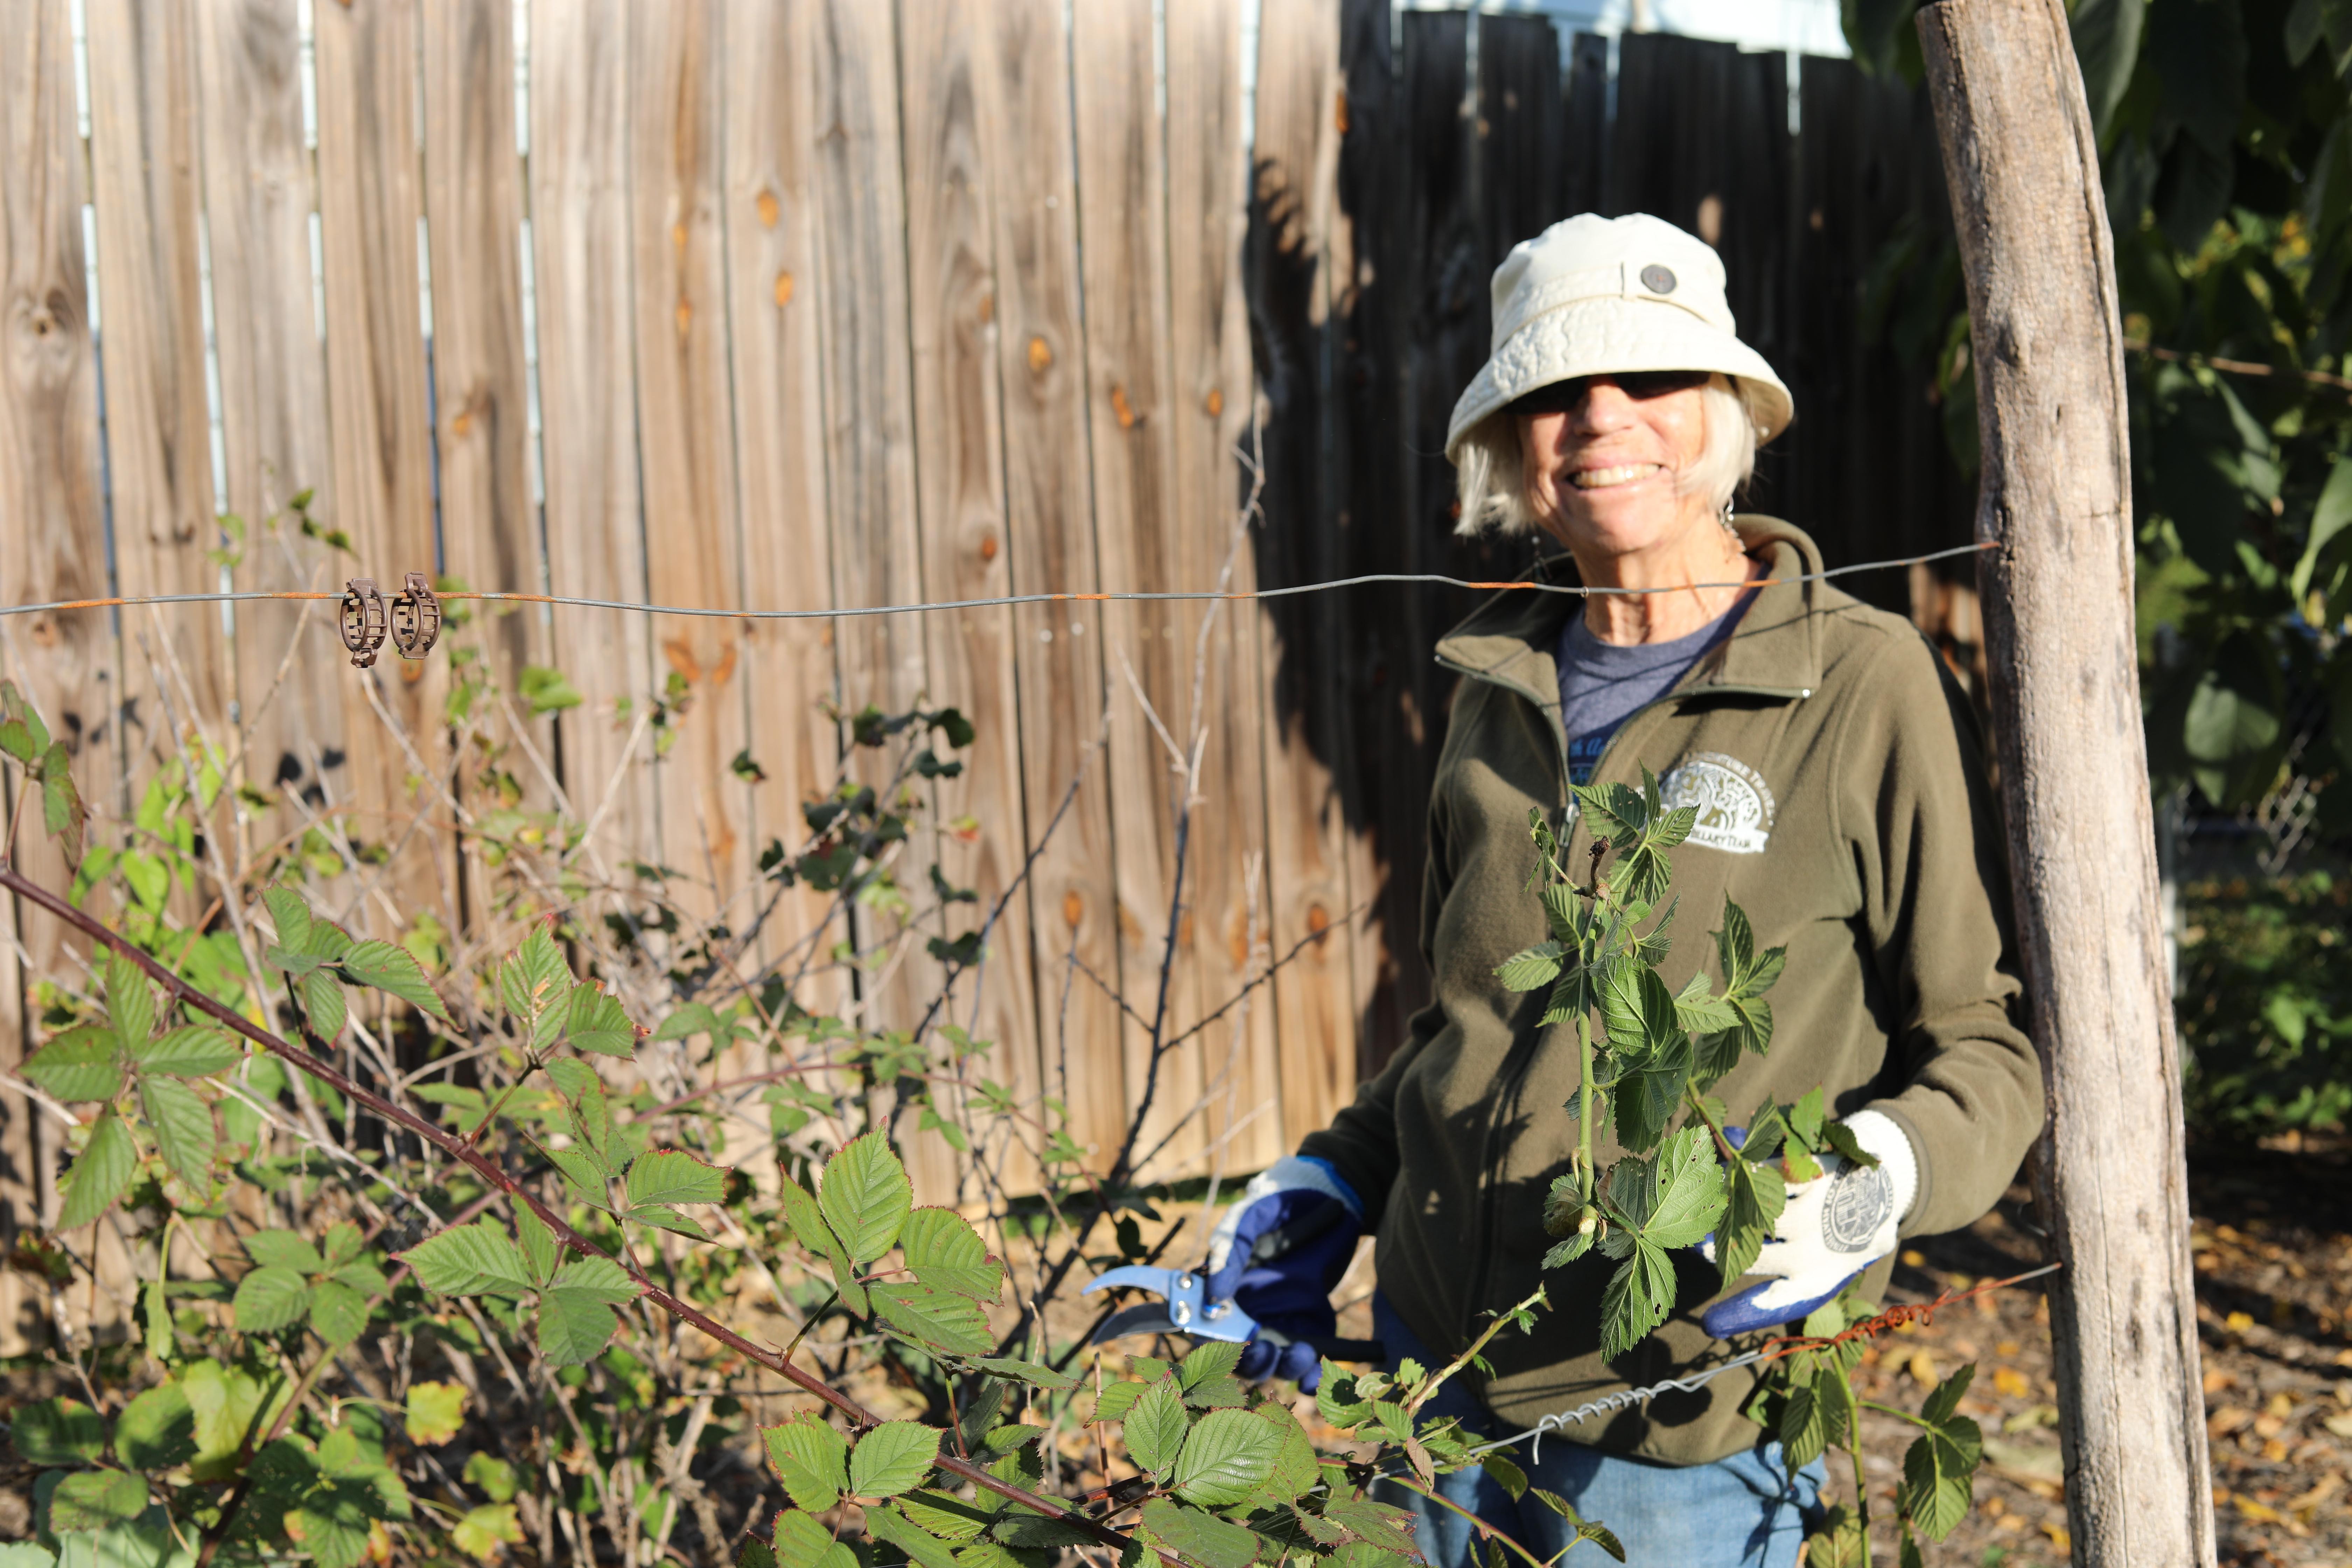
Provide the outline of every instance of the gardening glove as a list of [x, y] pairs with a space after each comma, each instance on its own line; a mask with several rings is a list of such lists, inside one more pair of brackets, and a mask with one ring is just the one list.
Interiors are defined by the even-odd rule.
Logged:
[[[1918, 1162], [1907, 1134], [1890, 1117], [1864, 1109], [1843, 1121], [1859, 1144], [1880, 1162], [1876, 1167], [1852, 1165], [1832, 1151], [1817, 1156], [1824, 1173], [1814, 1180], [1790, 1184], [1773, 1237], [1763, 1246], [1749, 1273], [1771, 1277], [1711, 1306], [1701, 1318], [1704, 1328], [1717, 1339], [1802, 1320], [1836, 1296], [1868, 1266], [1895, 1250], [1899, 1226], [1916, 1191]], [[1716, 1259], [1712, 1236], [1700, 1249], [1708, 1261]]]
[[1276, 1376], [1297, 1382], [1302, 1392], [1313, 1393], [1319, 1383], [1320, 1361], [1307, 1339], [1333, 1337], [1338, 1326], [1329, 1294], [1348, 1268], [1362, 1228], [1362, 1207], [1358, 1196], [1329, 1163], [1318, 1158], [1289, 1155], [1254, 1179], [1224, 1214], [1212, 1237], [1206, 1265], [1206, 1295], [1212, 1302], [1231, 1301], [1258, 1323], [1235, 1370], [1241, 1378], [1255, 1381]]

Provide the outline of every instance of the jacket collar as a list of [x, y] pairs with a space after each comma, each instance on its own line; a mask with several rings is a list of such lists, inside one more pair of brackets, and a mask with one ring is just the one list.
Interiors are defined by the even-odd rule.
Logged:
[[[1675, 689], [1679, 696], [1715, 691], [1804, 698], [1820, 685], [1820, 636], [1814, 617], [1824, 606], [1825, 583], [1796, 580], [1822, 571], [1820, 550], [1804, 531], [1777, 519], [1743, 513], [1734, 522], [1747, 552], [1762, 555], [1769, 563], [1768, 584], [1758, 593], [1732, 636], [1700, 660]], [[1558, 708], [1558, 675], [1554, 654], [1566, 617], [1581, 610], [1580, 595], [1517, 589], [1496, 593], [1436, 645], [1439, 662], [1514, 689], [1549, 710]], [[1539, 561], [1527, 580], [1549, 586], [1575, 586], [1580, 580], [1571, 557], [1562, 551]]]

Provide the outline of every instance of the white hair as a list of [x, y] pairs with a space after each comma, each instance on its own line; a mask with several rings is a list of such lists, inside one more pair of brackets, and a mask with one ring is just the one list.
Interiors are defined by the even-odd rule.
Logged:
[[[1507, 535], [1528, 532], [1536, 524], [1528, 501], [1517, 417], [1506, 406], [1465, 433], [1457, 450], [1458, 535], [1472, 536], [1491, 529]], [[1701, 390], [1704, 437], [1698, 458], [1677, 476], [1680, 493], [1706, 495], [1711, 510], [1720, 511], [1752, 477], [1760, 413], [1757, 399], [1743, 382], [1718, 373]]]

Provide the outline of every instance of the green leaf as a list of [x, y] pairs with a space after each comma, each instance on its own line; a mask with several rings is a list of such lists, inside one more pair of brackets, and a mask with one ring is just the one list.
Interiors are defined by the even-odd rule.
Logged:
[[846, 1463], [848, 1446], [839, 1432], [815, 1415], [803, 1415], [762, 1432], [771, 1461], [795, 1505], [812, 1512], [823, 1512], [835, 1506], [847, 1484]]
[[1694, 973], [1682, 992], [1674, 998], [1675, 1012], [1679, 1027], [1693, 1034], [1714, 1034], [1737, 1028], [1740, 1018], [1728, 1001], [1714, 997], [1704, 973]]
[[60, 1466], [99, 1462], [106, 1445], [106, 1424], [91, 1407], [72, 1399], [58, 1397], [32, 1402], [18, 1407], [10, 1415], [12, 1445], [26, 1463], [37, 1466]]
[[639, 1224], [663, 1229], [698, 1241], [710, 1241], [713, 1237], [699, 1223], [687, 1216], [676, 1208], [664, 1205], [644, 1205], [628, 1207], [624, 1212], [625, 1217]]
[[464, 1481], [480, 1489], [495, 1502], [512, 1500], [517, 1489], [516, 1473], [510, 1463], [478, 1448], [468, 1458], [463, 1472]]
[[866, 1509], [865, 1518], [866, 1530], [875, 1539], [898, 1548], [913, 1563], [923, 1568], [956, 1568], [953, 1546], [934, 1536], [889, 1506]]
[[1131, 1459], [1144, 1471], [1157, 1476], [1166, 1471], [1177, 1461], [1187, 1434], [1189, 1420], [1181, 1394], [1171, 1380], [1165, 1379], [1154, 1384], [1138, 1398], [1125, 1418], [1124, 1436]]
[[422, 1447], [436, 1447], [449, 1442], [462, 1429], [467, 1396], [465, 1387], [449, 1382], [425, 1381], [412, 1384], [405, 1398], [404, 1430], [410, 1443]]
[[617, 999], [605, 993], [598, 983], [593, 981], [580, 983], [572, 991], [563, 1037], [577, 1050], [625, 1059], [633, 1056], [641, 1033]]
[[1842, 1121], [1828, 1121], [1823, 1124], [1821, 1131], [1822, 1140], [1850, 1163], [1867, 1168], [1875, 1168], [1880, 1163], [1876, 1156], [1869, 1152]]
[[860, 1437], [849, 1456], [850, 1491], [860, 1498], [887, 1498], [919, 1486], [936, 1464], [940, 1430], [914, 1421], [892, 1421], [875, 1427]]
[[1385, 1552], [1419, 1559], [1419, 1554], [1411, 1533], [1411, 1517], [1403, 1510], [1367, 1499], [1335, 1499], [1323, 1505], [1322, 1517], [1341, 1525], [1364, 1544]]
[[522, 1543], [524, 1537], [514, 1506], [509, 1502], [473, 1506], [450, 1527], [452, 1543], [478, 1560], [488, 1562], [499, 1555], [501, 1546]]
[[194, 1413], [183, 1385], [174, 1380], [149, 1389], [131, 1398], [116, 1423], [112, 1438], [118, 1459], [125, 1466], [139, 1470], [166, 1469], [185, 1462], [196, 1453]]
[[1627, 1212], [1644, 1240], [1669, 1250], [1696, 1245], [1722, 1216], [1725, 1205], [1723, 1173], [1705, 1128], [1688, 1127], [1675, 1134], [1654, 1159], [1654, 1182], [1648, 1187], [1648, 1212], [1638, 1217]]
[[822, 1214], [818, 1202], [788, 1176], [782, 1181], [778, 1196], [791, 1227], [804, 1247], [825, 1257], [844, 1303], [861, 1318], [871, 1310], [864, 1288], [857, 1284], [852, 1266]]
[[926, 1206], [910, 1211], [898, 1239], [907, 1263], [922, 1283], [968, 1295], [982, 1302], [994, 1302], [1002, 1293], [1003, 1267], [989, 1258], [980, 1235], [961, 1216], [945, 1208]]
[[79, 865], [83, 850], [84, 810], [82, 802], [70, 773], [71, 757], [63, 742], [52, 742], [43, 757], [41, 771], [45, 832], [59, 838], [68, 864]]
[[857, 1568], [858, 1561], [847, 1546], [835, 1540], [832, 1532], [806, 1512], [790, 1510], [776, 1516], [773, 1532], [773, 1551], [778, 1568]]
[[666, 1018], [651, 1037], [654, 1041], [659, 1043], [688, 1038], [699, 1035], [722, 1036], [727, 1032], [726, 1025], [714, 1009], [706, 1004], [695, 1002], [683, 1005]]
[[1525, 1471], [1500, 1451], [1482, 1455], [1479, 1461], [1481, 1467], [1508, 1495], [1516, 1504], [1528, 1490], [1528, 1481]]
[[551, 1288], [574, 1292], [608, 1305], [619, 1306], [635, 1300], [645, 1289], [612, 1258], [601, 1256], [575, 1257], [559, 1267]]
[[666, 1148], [644, 1154], [630, 1166], [626, 1179], [626, 1196], [631, 1205], [717, 1204], [722, 1200], [726, 1173], [687, 1152]]
[[1143, 1381], [1125, 1381], [1110, 1384], [1102, 1390], [1097, 1400], [1090, 1422], [1102, 1422], [1126, 1419], [1138, 1399], [1153, 1385]]
[[1163, 1497], [1146, 1502], [1139, 1523], [1139, 1537], [1206, 1568], [1247, 1568], [1258, 1552], [1258, 1538], [1249, 1530]]
[[181, 1078], [206, 1077], [236, 1066], [246, 1056], [240, 1041], [225, 1031], [206, 1026], [192, 1026], [171, 1029], [161, 1036], [133, 1044], [131, 1055], [142, 1073], [161, 1073]]
[[347, 1020], [348, 1004], [341, 985], [331, 970], [322, 968], [302, 976], [297, 984], [310, 1030], [322, 1040], [331, 1042], [340, 1035]]
[[1811, 1384], [1801, 1383], [1790, 1388], [1783, 1401], [1777, 1433], [1791, 1469], [1801, 1468], [1821, 1456], [1826, 1447], [1827, 1437], [1822, 1407]]
[[302, 1320], [309, 1309], [310, 1286], [302, 1275], [292, 1269], [270, 1265], [249, 1271], [238, 1284], [233, 1302], [236, 1329], [245, 1333], [264, 1333], [280, 1331]]
[[513, 1205], [520, 1249], [526, 1262], [528, 1277], [533, 1285], [542, 1287], [551, 1281], [563, 1257], [563, 1249], [548, 1226], [528, 1204], [518, 1202]]
[[930, 1534], [947, 1541], [971, 1541], [982, 1536], [995, 1516], [986, 1508], [937, 1489], [920, 1489], [901, 1496], [894, 1506], [900, 1513]]
[[896, 1241], [911, 1210], [911, 1185], [899, 1161], [877, 1131], [851, 1140], [824, 1167], [818, 1195], [818, 1207], [852, 1262], [864, 1263], [880, 1258]]
[[290, 1230], [276, 1229], [256, 1233], [245, 1238], [242, 1245], [247, 1255], [257, 1266], [272, 1266], [294, 1269], [306, 1275], [326, 1271], [328, 1265], [310, 1242]]
[[539, 1307], [539, 1341], [543, 1357], [551, 1367], [584, 1364], [603, 1352], [619, 1328], [619, 1320], [611, 1307], [593, 1292], [564, 1289], [558, 1285], [541, 1293]]
[[158, 1075], [141, 1079], [141, 1102], [164, 1165], [190, 1187], [208, 1194], [213, 1163], [217, 1151], [217, 1131], [213, 1107], [180, 1079]]
[[319, 1281], [312, 1289], [309, 1310], [310, 1327], [326, 1344], [338, 1347], [354, 1342], [366, 1329], [369, 1317], [368, 1297], [341, 1279], [329, 1279]]
[[[1668, 1255], [1654, 1244], [1639, 1237], [1631, 1237], [1626, 1249], [1631, 1254], [1612, 1275], [1603, 1292], [1601, 1347], [1603, 1359], [1612, 1360], [1629, 1352], [1664, 1321], [1675, 1299], [1675, 1279]], [[1627, 1232], [1613, 1232], [1608, 1241], [1615, 1242]]]
[[62, 1032], [22, 1064], [23, 1076], [57, 1099], [69, 1102], [110, 1100], [122, 1090], [123, 1078], [118, 1037], [111, 1030], [94, 1025], [85, 1025]]
[[67, 1185], [56, 1228], [66, 1232], [95, 1222], [127, 1191], [137, 1164], [136, 1146], [130, 1130], [110, 1106], [98, 1118], [82, 1152], [66, 1177]]
[[604, 1168], [590, 1151], [577, 1145], [565, 1149], [541, 1148], [541, 1152], [566, 1179], [579, 1196], [597, 1207], [611, 1212], [611, 1205]]
[[[1964, 1519], [1972, 1500], [1972, 1485], [1977, 1456], [1967, 1451], [1952, 1435], [1940, 1431], [1923, 1435], [1911, 1445], [1905, 1457], [1903, 1479], [1897, 1489], [1897, 1508], [1928, 1540], [1942, 1541]], [[1952, 1426], [1964, 1426], [1972, 1437], [1978, 1432], [1974, 1422], [1959, 1419]]]
[[1173, 1371], [1180, 1388], [1189, 1392], [1232, 1373], [1238, 1363], [1245, 1347], [1240, 1344], [1212, 1341], [1201, 1343], [1184, 1356]]
[[1557, 941], [1548, 941], [1519, 952], [1496, 968], [1495, 973], [1500, 984], [1506, 989], [1514, 992], [1527, 992], [1550, 983], [1561, 972], [1564, 950]]
[[415, 955], [404, 947], [376, 939], [357, 942], [341, 956], [341, 964], [346, 978], [353, 984], [382, 991], [409, 1003], [435, 1017], [447, 1018], [446, 1009]]
[[103, 968], [109, 1018], [118, 1037], [135, 1046], [153, 1032], [156, 1016], [153, 985], [144, 971], [125, 954], [109, 950]]
[[516, 952], [499, 966], [498, 982], [500, 1001], [520, 1025], [533, 1052], [543, 1052], [555, 1042], [567, 1018], [568, 1005], [574, 981], [569, 967], [544, 924], [534, 928]]
[[1215, 1410], [1202, 1417], [1185, 1438], [1175, 1466], [1172, 1488], [1181, 1499], [1206, 1507], [1225, 1507], [1244, 1500], [1270, 1477], [1283, 1447], [1283, 1434], [1245, 1410]]
[[399, 1255], [425, 1288], [439, 1294], [462, 1296], [489, 1293], [518, 1296], [532, 1289], [535, 1282], [520, 1249], [500, 1227], [488, 1221], [479, 1221], [443, 1231]]
[[[1746, 1152], [1753, 1140], [1727, 1167], [1724, 1218], [1717, 1230], [1717, 1265], [1727, 1286], [1748, 1271], [1785, 1206], [1786, 1186], [1780, 1171], [1776, 1164], [1751, 1163]], [[1769, 1150], [1761, 1152], [1769, 1161]]]
[[973, 1356], [984, 1354], [994, 1343], [981, 1307], [967, 1296], [919, 1283], [881, 1282], [867, 1287], [874, 1310], [898, 1331], [950, 1354]]
[[[1972, 1382], [1976, 1368], [1973, 1363], [1963, 1365], [1938, 1384], [1922, 1406], [1922, 1418], [1938, 1428], [1954, 1424], [1958, 1405]], [[1974, 1423], [1969, 1423], [1970, 1429], [1974, 1430]]]
[[1077, 1387], [1077, 1379], [1041, 1363], [1018, 1358], [975, 1356], [971, 1359], [971, 1365], [999, 1376], [1016, 1380], [1033, 1386], [1058, 1392]]
[[148, 1507], [148, 1488], [141, 1477], [121, 1470], [106, 1468], [71, 1473], [59, 1482], [50, 1497], [49, 1521], [52, 1531], [65, 1532], [103, 1530], [115, 1523], [136, 1520]]
[[526, 666], [518, 673], [517, 689], [535, 717], [578, 706], [584, 700], [582, 694], [561, 670], [549, 667]]

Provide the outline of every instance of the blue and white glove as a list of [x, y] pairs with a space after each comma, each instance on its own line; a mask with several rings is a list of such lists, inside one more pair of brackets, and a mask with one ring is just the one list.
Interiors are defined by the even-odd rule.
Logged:
[[[1899, 1225], [1910, 1207], [1917, 1184], [1917, 1158], [1908, 1137], [1893, 1119], [1866, 1109], [1843, 1121], [1862, 1148], [1878, 1159], [1877, 1167], [1850, 1165], [1834, 1152], [1819, 1155], [1822, 1176], [1787, 1186], [1786, 1204], [1771, 1238], [1763, 1246], [1749, 1273], [1773, 1277], [1712, 1305], [1701, 1318], [1707, 1333], [1720, 1339], [1802, 1320], [1836, 1296], [1864, 1268], [1895, 1249]], [[1716, 1260], [1712, 1236], [1699, 1248], [1709, 1263]]]
[[1212, 1237], [1206, 1264], [1206, 1294], [1211, 1301], [1231, 1300], [1259, 1324], [1235, 1370], [1246, 1381], [1277, 1377], [1296, 1381], [1303, 1392], [1313, 1393], [1319, 1383], [1320, 1359], [1306, 1340], [1334, 1337], [1338, 1322], [1329, 1297], [1352, 1258], [1362, 1226], [1362, 1205], [1328, 1161], [1288, 1155], [1253, 1180], [1226, 1211]]

